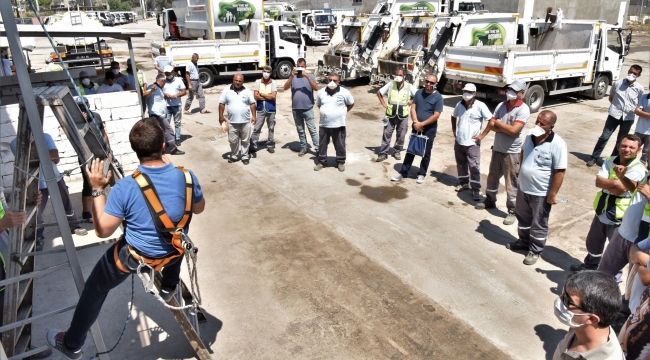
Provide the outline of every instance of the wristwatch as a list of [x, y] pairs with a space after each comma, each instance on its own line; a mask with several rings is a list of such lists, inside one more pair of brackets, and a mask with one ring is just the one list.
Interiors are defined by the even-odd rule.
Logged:
[[94, 190], [96, 189], [92, 190], [92, 194], [91, 192], [92, 197], [97, 197], [103, 195], [105, 195], [105, 190]]

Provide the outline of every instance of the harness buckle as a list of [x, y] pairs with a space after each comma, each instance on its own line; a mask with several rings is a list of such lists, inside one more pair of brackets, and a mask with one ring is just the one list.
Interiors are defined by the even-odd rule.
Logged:
[[[143, 258], [141, 256], [140, 262], [137, 268], [137, 273], [143, 284], [145, 291], [153, 294], [157, 293], [154, 282], [154, 275], [155, 273], [153, 267], [145, 263]], [[150, 276], [148, 280], [142, 271], [142, 268], [147, 268], [150, 270], [149, 274]]]

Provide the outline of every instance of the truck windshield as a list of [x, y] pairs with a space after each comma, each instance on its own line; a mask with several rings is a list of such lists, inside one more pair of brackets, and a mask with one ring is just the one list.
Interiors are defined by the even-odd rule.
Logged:
[[334, 23], [334, 20], [333, 15], [316, 15], [315, 17], [315, 21], [316, 25], [329, 24]]
[[278, 28], [279, 32], [279, 36], [281, 40], [283, 40], [299, 44], [301, 43], [301, 39], [299, 34], [295, 26], [283, 25]]

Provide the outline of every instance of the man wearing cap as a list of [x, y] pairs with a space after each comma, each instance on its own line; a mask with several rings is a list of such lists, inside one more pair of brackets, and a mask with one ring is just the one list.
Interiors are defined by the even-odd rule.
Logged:
[[[403, 148], [406, 134], [408, 130], [408, 117], [410, 113], [410, 105], [417, 89], [409, 83], [404, 80], [404, 70], [400, 68], [395, 73], [394, 80], [388, 83], [379, 90], [376, 93], [379, 100], [385, 110], [384, 129], [379, 155], [375, 162], [381, 162], [387, 159], [388, 153], [393, 132], [396, 130], [396, 139], [394, 147], [394, 159], [401, 160], [400, 152]], [[387, 95], [388, 101], [386, 102], [382, 96]]]
[[110, 72], [106, 72], [105, 75], [105, 80], [104, 84], [103, 84], [98, 87], [97, 94], [116, 92], [120, 92], [124, 90], [123, 89], [119, 84], [115, 83], [115, 77], [114, 73]]
[[155, 118], [159, 123], [164, 132], [166, 148], [172, 155], [182, 155], [185, 153], [178, 149], [175, 144], [175, 140], [174, 131], [169, 124], [167, 120], [167, 103], [163, 89], [165, 85], [165, 74], [158, 74], [155, 83], [149, 86], [147, 90], [143, 93], [148, 109], [149, 116]]
[[199, 102], [200, 113], [203, 114], [209, 113], [209, 111], [205, 109], [205, 97], [202, 86], [199, 76], [199, 72], [198, 63], [199, 55], [195, 53], [192, 56], [191, 60], [186, 66], [186, 72], [185, 74], [188, 86], [186, 90], [189, 90], [189, 95], [186, 99], [185, 103], [184, 112], [187, 115], [191, 115], [190, 108], [195, 94], [198, 98]]
[[492, 114], [484, 103], [476, 99], [476, 86], [470, 83], [466, 83], [463, 89], [463, 100], [458, 102], [451, 116], [451, 121], [453, 133], [456, 140], [454, 144], [454, 150], [457, 168], [458, 178], [460, 183], [455, 190], [459, 192], [469, 189], [471, 184], [473, 200], [477, 201], [480, 200], [480, 141], [477, 141], [476, 137], [481, 134], [482, 121], [492, 118]]
[[165, 81], [163, 87], [164, 96], [167, 102], [167, 113], [166, 117], [169, 124], [171, 124], [171, 120], [173, 115], [175, 127], [175, 136], [176, 146], [180, 146], [181, 142], [182, 100], [180, 98], [186, 94], [186, 88], [181, 78], [175, 76], [173, 67], [169, 65], [164, 68]]
[[505, 179], [505, 184], [507, 195], [506, 205], [509, 213], [502, 224], [511, 226], [515, 221], [515, 205], [518, 189], [518, 179], [520, 167], [520, 155], [524, 137], [524, 129], [530, 115], [530, 108], [522, 101], [526, 88], [526, 83], [516, 80], [507, 86], [506, 98], [507, 100], [497, 105], [493, 116], [483, 133], [475, 137], [478, 143], [491, 131], [496, 132], [495, 137], [487, 182], [486, 197], [485, 201], [476, 205], [475, 209], [485, 209], [496, 208], [496, 195], [498, 191], [499, 181], [502, 175]]
[[79, 74], [79, 79], [80, 83], [79, 88], [80, 94], [77, 94], [82, 96], [87, 95], [92, 95], [96, 94], [99, 86], [98, 84], [94, 83], [90, 80], [89, 75], [86, 71], [81, 71]]
[[[129, 82], [128, 77], [121, 72], [120, 70], [120, 66], [119, 62], [115, 61], [111, 61], [111, 72], [115, 75], [114, 78], [114, 82], [122, 87], [122, 89], [126, 91], [131, 90]], [[132, 89], [135, 90], [135, 88]]]
[[58, 71], [62, 71], [63, 70], [62, 66], [57, 63], [53, 62], [53, 59], [50, 57], [46, 57], [45, 60], [45, 62], [47, 65], [45, 69], [46, 72]]

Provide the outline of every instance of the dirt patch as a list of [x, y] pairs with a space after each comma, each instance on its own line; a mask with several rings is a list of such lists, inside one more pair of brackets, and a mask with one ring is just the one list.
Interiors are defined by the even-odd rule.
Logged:
[[[384, 203], [389, 202], [393, 200], [402, 200], [408, 198], [408, 190], [404, 188], [397, 186], [379, 186], [375, 187], [364, 185], [359, 181], [352, 179], [346, 179], [346, 183], [351, 186], [359, 186], [360, 190], [359, 194], [371, 200]], [[365, 178], [369, 180], [369, 177]]]
[[381, 120], [375, 115], [370, 113], [362, 112], [352, 112], [351, 115], [359, 117], [365, 120]]

